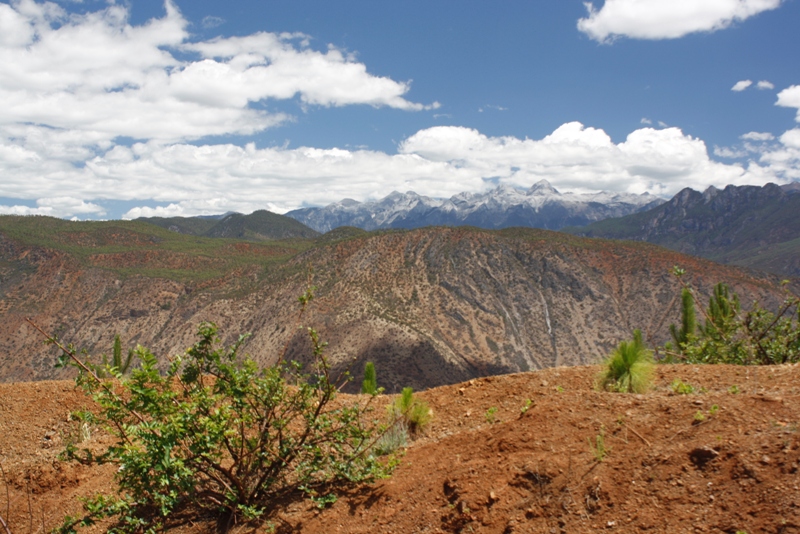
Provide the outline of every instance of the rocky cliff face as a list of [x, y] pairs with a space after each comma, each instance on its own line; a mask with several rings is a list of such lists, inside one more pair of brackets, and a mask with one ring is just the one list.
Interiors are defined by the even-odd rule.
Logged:
[[599, 237], [643, 240], [680, 251], [724, 262], [766, 270], [787, 276], [800, 276], [800, 195], [795, 187], [768, 184], [764, 186], [728, 186], [722, 190], [711, 187], [702, 193], [686, 188], [668, 202], [650, 210], [621, 218], [601, 221], [582, 228], [568, 230], [579, 235]]
[[[23, 319], [28, 315], [48, 331], [95, 354], [111, 351], [114, 334], [119, 333], [127, 347], [139, 343], [164, 356], [178, 353], [193, 342], [193, 334], [199, 321], [216, 321], [227, 344], [242, 333], [251, 332], [244, 349], [263, 363], [271, 363], [285, 351], [288, 358], [303, 360], [308, 355], [308, 342], [301, 326], [314, 326], [329, 343], [328, 352], [337, 372], [349, 369], [359, 377], [367, 360], [375, 362], [380, 384], [392, 392], [409, 385], [418, 389], [489, 375], [596, 361], [638, 327], [662, 340], [668, 323], [676, 319], [678, 286], [669, 271], [675, 263], [685, 267], [703, 292], [722, 279], [734, 285], [744, 301], [778, 302], [779, 292], [772, 280], [648, 245], [584, 239], [547, 231], [518, 229], [494, 232], [462, 228], [430, 228], [420, 230], [361, 235], [316, 246], [284, 263], [236, 268], [212, 280], [192, 282], [140, 276], [123, 276], [115, 263], [129, 261], [125, 255], [79, 261], [65, 251], [29, 246], [4, 237], [0, 243], [0, 380], [34, 380], [66, 376], [53, 368], [55, 353]], [[182, 258], [165, 251], [136, 255], [137, 261], [179, 262], [188, 272], [206, 258]], [[298, 322], [296, 300], [310, 281], [319, 288], [307, 314]]]
[[500, 186], [488, 192], [479, 194], [462, 193], [445, 200], [422, 196], [412, 192], [404, 193], [394, 192], [379, 201], [363, 203], [348, 199], [320, 208], [307, 208], [291, 211], [287, 215], [321, 232], [326, 232], [340, 226], [353, 226], [367, 230], [397, 228], [409, 229], [435, 225], [456, 226], [470, 225], [490, 229], [497, 229], [517, 226], [557, 230], [566, 226], [583, 225], [611, 217], [619, 217], [660, 205], [664, 200], [649, 195], [619, 194], [602, 192], [590, 194], [560, 193], [545, 180], [541, 180], [526, 191], [507, 186]]

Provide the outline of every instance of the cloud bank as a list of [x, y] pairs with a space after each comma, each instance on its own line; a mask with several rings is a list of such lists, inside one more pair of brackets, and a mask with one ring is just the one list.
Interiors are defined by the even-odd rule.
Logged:
[[579, 30], [598, 42], [610, 42], [619, 37], [654, 40], [679, 38], [692, 33], [701, 32], [711, 32], [726, 28], [735, 22], [743, 21], [761, 12], [778, 8], [783, 0], [674, 0], [667, 2], [660, 0], [605, 0], [604, 5], [598, 10], [591, 1], [585, 3], [589, 15], [579, 20], [577, 26]]
[[[711, 160], [705, 143], [675, 128], [655, 129], [647, 127], [632, 131], [622, 143], [614, 143], [604, 131], [572, 121], [539, 140], [487, 136], [474, 129], [452, 126], [422, 129], [401, 143], [396, 154], [367, 150], [300, 148], [257, 148], [253, 143], [242, 147], [231, 144], [197, 145], [188, 144], [136, 143], [129, 147], [119, 145], [90, 159], [80, 168], [42, 157], [35, 152], [3, 153], [0, 146], [0, 173], [7, 177], [4, 194], [13, 198], [40, 198], [37, 207], [11, 206], [0, 207], [2, 213], [36, 213], [63, 216], [103, 215], [100, 199], [141, 200], [142, 206], [131, 209], [125, 217], [211, 214], [232, 210], [244, 212], [267, 208], [280, 213], [307, 203], [322, 205], [349, 197], [361, 200], [380, 198], [394, 190], [412, 190], [429, 196], [448, 197], [462, 191], [484, 191], [496, 182], [525, 188], [543, 178], [564, 191], [595, 191], [599, 189], [670, 196], [685, 187], [704, 188], [710, 185], [782, 183], [797, 175], [799, 136], [785, 134], [774, 147], [764, 149], [760, 162], [725, 164]], [[144, 200], [156, 200], [160, 207], [146, 207]], [[63, 199], [63, 191], [70, 191], [71, 198]]]

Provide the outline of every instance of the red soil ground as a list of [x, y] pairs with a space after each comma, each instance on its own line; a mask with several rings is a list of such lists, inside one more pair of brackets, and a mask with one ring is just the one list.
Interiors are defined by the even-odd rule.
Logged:
[[[800, 366], [755, 367], [659, 365], [654, 390], [642, 396], [595, 392], [592, 387], [598, 367], [557, 368], [538, 372], [486, 378], [420, 393], [435, 413], [427, 434], [410, 445], [392, 478], [343, 494], [331, 507], [320, 511], [304, 500], [283, 503], [270, 519], [277, 532], [338, 533], [534, 533], [635, 532], [800, 533]], [[69, 412], [88, 403], [70, 382], [0, 384], [0, 463], [5, 474], [0, 481], [0, 513], [14, 534], [46, 532], [61, 522], [64, 514], [81, 510], [77, 497], [113, 488], [112, 467], [87, 467], [57, 460], [64, 438], [81, 430], [68, 417]], [[215, 532], [216, 524], [196, 516], [170, 529], [175, 533]], [[677, 395], [669, 385], [678, 378], [698, 389], [697, 393]], [[606, 455], [595, 454], [590, 446], [602, 432], [605, 437]], [[263, 525], [235, 525], [233, 532], [268, 532]], [[98, 431], [89, 440], [103, 440]]]

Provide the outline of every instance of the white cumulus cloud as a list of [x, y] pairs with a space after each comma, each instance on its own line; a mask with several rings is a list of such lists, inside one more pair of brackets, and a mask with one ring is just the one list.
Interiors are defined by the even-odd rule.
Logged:
[[608, 42], [618, 37], [626, 37], [638, 39], [664, 39], [679, 38], [691, 33], [716, 31], [725, 28], [738, 21], [742, 21], [761, 12], [778, 8], [783, 0], [674, 0], [667, 2], [663, 0], [606, 0], [600, 10], [595, 7], [593, 2], [584, 2], [589, 16], [578, 21], [578, 29], [599, 42]]
[[72, 197], [54, 197], [52, 198], [42, 198], [37, 200], [37, 206], [33, 207], [22, 205], [0, 205], [0, 214], [5, 215], [43, 215], [57, 217], [73, 217], [79, 215], [91, 215], [102, 216], [106, 214], [103, 208], [90, 202], [85, 202], [80, 199]]
[[269, 111], [264, 103], [296, 98], [304, 105], [339, 106], [357, 104], [413, 110], [437, 107], [436, 103], [427, 106], [404, 99], [410, 84], [370, 74], [363, 64], [332, 46], [322, 51], [310, 48], [306, 35], [264, 33], [205, 41], [193, 41], [181, 12], [170, 0], [165, 1], [165, 15], [140, 25], [131, 25], [127, 6], [112, 4], [100, 11], [71, 15], [56, 4], [22, 0], [0, 6], [0, 113], [0, 128], [9, 137], [27, 128], [24, 144], [51, 137], [70, 138], [72, 147], [101, 146], [119, 137], [175, 142], [228, 134], [252, 134], [291, 120], [287, 114]]
[[751, 86], [753, 82], [750, 80], [743, 80], [736, 82], [736, 83], [731, 89], [731, 91], [738, 92], [740, 92], [746, 89]]
[[775, 88], [775, 85], [769, 81], [765, 80], [762, 80], [757, 83], [757, 88], [760, 90], [771, 90]]
[[775, 105], [786, 107], [794, 108], [798, 110], [796, 120], [800, 123], [800, 85], [794, 85], [778, 93], [778, 99]]
[[774, 139], [774, 135], [770, 133], [766, 132], [747, 132], [739, 137], [744, 140], [755, 141], [770, 141]]
[[[776, 145], [760, 149], [758, 161], [728, 164], [711, 160], [706, 144], [674, 127], [659, 129], [645, 127], [632, 131], [623, 142], [615, 143], [605, 131], [575, 122], [565, 124], [541, 139], [487, 136], [474, 129], [449, 125], [420, 130], [400, 144], [395, 155], [379, 151], [334, 149], [239, 146], [233, 144], [135, 143], [131, 146], [116, 145], [76, 166], [69, 161], [47, 157], [45, 144], [26, 149], [0, 141], [0, 175], [4, 176], [3, 195], [9, 198], [41, 199], [36, 208], [5, 206], [0, 211], [20, 213], [44, 213], [62, 216], [102, 216], [102, 200], [115, 199], [136, 203], [125, 217], [212, 214], [231, 210], [246, 212], [266, 208], [279, 213], [307, 204], [323, 205], [346, 198], [364, 200], [380, 198], [395, 190], [412, 190], [432, 197], [448, 197], [463, 191], [480, 192], [489, 187], [488, 180], [524, 188], [544, 178], [562, 191], [606, 191], [644, 193], [669, 196], [686, 187], [702, 189], [710, 185], [782, 183], [797, 174], [800, 135], [786, 133]], [[72, 200], [55, 201], [69, 190]]]

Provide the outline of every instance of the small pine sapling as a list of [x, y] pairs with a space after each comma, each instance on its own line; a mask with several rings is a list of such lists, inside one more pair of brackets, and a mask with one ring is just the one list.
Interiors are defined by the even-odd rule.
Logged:
[[413, 392], [413, 388], [407, 387], [402, 390], [401, 394], [390, 407], [390, 411], [395, 418], [404, 420], [410, 434], [417, 434], [423, 431], [432, 419], [432, 412], [427, 403], [414, 397]]
[[364, 377], [361, 390], [362, 394], [376, 395], [380, 393], [377, 383], [375, 368], [373, 362], [367, 362], [364, 371]]
[[670, 325], [670, 331], [674, 344], [674, 348], [669, 343], [666, 348], [668, 352], [674, 349], [682, 353], [686, 344], [690, 342], [690, 336], [693, 336], [698, 328], [696, 318], [695, 305], [693, 293], [689, 287], [683, 287], [681, 293], [681, 325], [679, 329], [675, 324]]
[[608, 391], [636, 393], [641, 393], [645, 391], [651, 386], [654, 367], [652, 352], [647, 349], [644, 344], [641, 331], [636, 329], [632, 340], [620, 342], [618, 346], [609, 356], [604, 363], [604, 369], [599, 378], [598, 383], [599, 388]]

